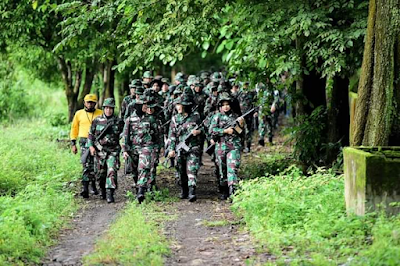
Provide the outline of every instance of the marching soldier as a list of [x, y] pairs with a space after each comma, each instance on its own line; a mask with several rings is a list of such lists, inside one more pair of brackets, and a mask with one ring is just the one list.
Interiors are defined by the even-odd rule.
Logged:
[[136, 100], [136, 88], [142, 85], [141, 81], [138, 79], [134, 79], [129, 85], [130, 91], [130, 95], [126, 96], [123, 100], [121, 104], [121, 108], [119, 116], [121, 117], [119, 118], [124, 118], [127, 108], [129, 105], [130, 104]]
[[[219, 98], [218, 103], [220, 111], [213, 116], [209, 130], [212, 138], [210, 143], [215, 144], [215, 153], [220, 174], [220, 184], [222, 192], [221, 199], [226, 199], [233, 194], [235, 190], [235, 186], [238, 182], [238, 172], [240, 164], [242, 143], [242, 133], [236, 131], [233, 126], [227, 127], [232, 124], [237, 120], [239, 116], [233, 112], [230, 105], [232, 100], [231, 96], [227, 93], [222, 93]], [[244, 130], [244, 120], [242, 117], [238, 122], [241, 130]]]
[[[192, 112], [193, 103], [189, 96], [185, 95], [177, 100], [176, 105], [177, 114], [172, 117], [169, 134], [170, 144], [170, 148], [169, 157], [172, 158], [176, 157], [176, 169], [178, 173], [179, 181], [181, 188], [181, 193], [180, 198], [184, 199], [188, 198], [191, 203], [197, 200], [196, 194], [197, 174], [200, 167], [200, 157], [202, 153], [202, 143], [203, 139], [202, 135], [203, 131], [200, 127], [201, 121], [200, 114], [196, 111]], [[186, 150], [179, 147], [182, 142], [186, 146]]]
[[92, 193], [96, 195], [98, 194], [95, 177], [94, 170], [94, 161], [92, 156], [88, 155], [86, 144], [89, 130], [94, 119], [99, 116], [103, 113], [103, 111], [95, 108], [98, 100], [96, 94], [89, 94], [84, 97], [84, 109], [78, 110], [75, 114], [72, 123], [70, 135], [71, 143], [71, 149], [74, 154], [78, 153], [77, 152], [76, 141], [79, 136], [79, 144], [82, 155], [86, 154], [86, 159], [82, 163], [83, 167], [82, 180], [82, 186], [83, 186], [81, 194], [83, 198], [89, 198], [89, 181], [92, 186]]
[[95, 174], [102, 192], [102, 199], [107, 199], [108, 204], [114, 202], [114, 192], [117, 187], [117, 173], [120, 164], [119, 155], [121, 149], [119, 143], [119, 137], [123, 128], [123, 121], [114, 115], [115, 101], [113, 98], [106, 98], [103, 104], [104, 113], [93, 121], [89, 132], [87, 146], [89, 147], [91, 155], [95, 157]]

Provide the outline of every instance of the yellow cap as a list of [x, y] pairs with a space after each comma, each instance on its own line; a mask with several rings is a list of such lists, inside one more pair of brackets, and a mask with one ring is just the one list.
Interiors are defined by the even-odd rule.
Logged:
[[88, 94], [84, 97], [84, 101], [87, 102], [96, 102], [97, 104], [98, 98], [97, 100], [97, 95], [93, 94]]

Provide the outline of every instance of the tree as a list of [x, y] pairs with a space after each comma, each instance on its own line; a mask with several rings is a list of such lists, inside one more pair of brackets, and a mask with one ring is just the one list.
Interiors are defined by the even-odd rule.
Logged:
[[354, 132], [351, 141], [351, 145], [356, 146], [360, 145], [373, 146], [400, 145], [400, 121], [399, 117], [400, 105], [399, 69], [400, 59], [400, 38], [400, 17], [399, 13], [400, 3], [398, 0], [383, 1], [381, 0], [371, 0], [369, 9], [367, 35], [365, 44], [361, 75], [358, 90], [358, 96], [355, 117]]

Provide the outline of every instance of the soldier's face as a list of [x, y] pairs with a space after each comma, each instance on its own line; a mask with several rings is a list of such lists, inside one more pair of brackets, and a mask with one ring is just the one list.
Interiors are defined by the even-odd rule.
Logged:
[[222, 104], [221, 108], [222, 112], [226, 113], [227, 112], [231, 110], [231, 109], [230, 105], [228, 101], [223, 101]]
[[146, 109], [146, 113], [150, 115], [153, 114], [155, 109], [150, 107], [147, 107]]
[[152, 78], [143, 78], [143, 82], [150, 83], [152, 80]]
[[235, 85], [235, 86], [232, 87], [232, 91], [236, 92], [237, 90], [238, 92], [239, 87]]
[[194, 88], [197, 93], [201, 91], [201, 87], [197, 86]]
[[112, 116], [114, 112], [114, 108], [106, 106], [105, 108], [104, 106], [104, 112], [107, 117]]
[[179, 114], [182, 114], [183, 112], [183, 105], [181, 104], [176, 104], [176, 109]]
[[170, 87], [166, 84], [163, 84], [162, 89], [163, 92], [168, 92], [168, 87]]
[[130, 94], [133, 96], [135, 93], [136, 87], [135, 89], [134, 87], [130, 89]]
[[159, 92], [160, 88], [158, 83], [154, 83], [152, 87], [152, 88], [155, 92]]

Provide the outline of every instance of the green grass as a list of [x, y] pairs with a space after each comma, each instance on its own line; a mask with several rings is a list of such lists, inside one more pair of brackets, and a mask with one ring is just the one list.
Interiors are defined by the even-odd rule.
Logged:
[[233, 208], [238, 216], [242, 216], [247, 226], [257, 240], [261, 248], [276, 255], [281, 259], [273, 263], [286, 265], [289, 260], [291, 265], [336, 265], [340, 264], [353, 265], [400, 265], [400, 216], [392, 217], [387, 217], [383, 214], [372, 213], [362, 217], [346, 216], [344, 193], [344, 181], [342, 175], [335, 175], [332, 171], [320, 169], [309, 176], [304, 176], [301, 170], [293, 166], [275, 176], [261, 177], [242, 182], [240, 188], [233, 201]]
[[89, 255], [84, 258], [84, 265], [102, 265], [106, 264], [117, 265], [163, 265], [164, 262], [163, 257], [170, 254], [167, 241], [160, 230], [160, 224], [167, 220], [173, 219], [177, 218], [164, 212], [164, 206], [158, 206], [151, 202], [139, 205], [135, 202], [131, 202], [115, 223], [113, 223], [107, 234], [100, 239], [96, 245], [94, 253]]
[[58, 137], [60, 128], [54, 128], [43, 122], [24, 121], [12, 126], [0, 128], [2, 139], [0, 143], [0, 163], [2, 171], [0, 171], [0, 230], [0, 265], [7, 264], [15, 264], [38, 263], [46, 248], [51, 242], [51, 237], [65, 221], [64, 217], [70, 216], [76, 208], [73, 193], [70, 189], [71, 183], [79, 179], [81, 168], [78, 157], [71, 154], [69, 150], [61, 148], [56, 142], [50, 140]]

